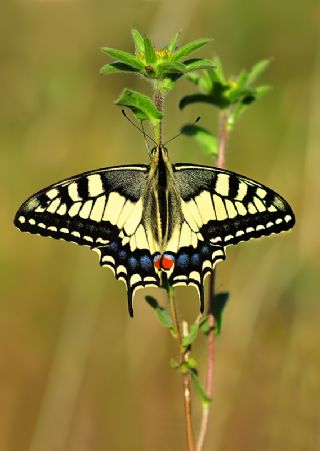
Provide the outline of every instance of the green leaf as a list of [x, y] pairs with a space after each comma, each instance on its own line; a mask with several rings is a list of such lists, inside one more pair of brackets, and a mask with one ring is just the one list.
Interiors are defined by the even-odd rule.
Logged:
[[183, 337], [182, 342], [182, 346], [185, 348], [189, 347], [195, 340], [197, 337], [199, 329], [199, 324], [197, 323], [193, 323], [190, 328], [190, 331], [188, 336]]
[[205, 315], [200, 322], [199, 327], [199, 328], [203, 334], [208, 335], [210, 331], [210, 327], [208, 319], [208, 315]]
[[[207, 94], [202, 94], [200, 93], [186, 96], [181, 99], [179, 105], [180, 109], [182, 109], [186, 106], [198, 102], [202, 103], [206, 103], [214, 105], [221, 109], [226, 108], [230, 106], [230, 101], [226, 95], [231, 86], [215, 81], [212, 85], [211, 91]], [[209, 83], [208, 79], [206, 82]]]
[[161, 307], [159, 307], [156, 311], [158, 319], [163, 326], [172, 330], [174, 328], [171, 317], [167, 310]]
[[134, 55], [130, 53], [112, 48], [105, 47], [101, 49], [103, 53], [104, 53], [112, 57], [117, 59], [126, 64], [134, 68], [139, 70], [143, 70], [144, 68], [144, 64]]
[[184, 375], [189, 373], [190, 372], [190, 368], [187, 362], [184, 361], [180, 363], [177, 369], [180, 373]]
[[223, 84], [227, 81], [226, 80], [222, 65], [220, 58], [217, 56], [212, 60], [215, 67], [216, 68], [209, 72], [213, 81], [218, 81]]
[[215, 104], [211, 96], [206, 94], [199, 94], [201, 93], [197, 94], [188, 95], [182, 98], [179, 103], [179, 108], [182, 109], [191, 104], [201, 102], [199, 103], [204, 103]]
[[162, 113], [158, 110], [150, 98], [138, 92], [126, 89], [124, 89], [119, 98], [115, 102], [115, 104], [123, 106], [130, 108], [135, 115], [139, 120], [150, 120], [154, 125], [158, 123], [162, 117]]
[[272, 87], [268, 85], [262, 85], [262, 86], [255, 88], [256, 93], [256, 97], [259, 98], [260, 98], [272, 90]]
[[213, 90], [213, 83], [209, 73], [212, 69], [207, 69], [206, 71], [202, 73], [199, 82], [199, 88], [203, 93], [210, 94]]
[[[211, 310], [214, 317], [214, 334], [219, 335], [222, 330], [223, 314], [230, 295], [228, 292], [224, 292], [215, 295]], [[199, 322], [199, 329], [206, 335], [208, 335], [210, 331], [210, 327], [208, 318], [208, 314]]]
[[150, 296], [145, 296], [145, 299], [146, 301], [150, 306], [151, 307], [156, 310], [159, 306], [159, 303], [158, 302], [154, 297]]
[[116, 62], [104, 65], [100, 70], [99, 73], [102, 75], [104, 75], [116, 73], [132, 73], [139, 72], [139, 71], [131, 66], [128, 65], [119, 61], [116, 61]]
[[193, 41], [183, 46], [176, 51], [173, 56], [173, 61], [178, 61], [207, 44], [210, 40], [210, 39], [201, 38]]
[[176, 33], [175, 35], [169, 43], [167, 47], [167, 48], [170, 52], [174, 52], [176, 48], [177, 43], [180, 37], [180, 32]]
[[194, 124], [188, 124], [181, 128], [181, 132], [186, 135], [194, 137], [203, 147], [206, 153], [211, 156], [217, 156], [218, 152], [218, 142], [216, 137], [211, 134], [211, 132], [204, 128]]
[[144, 39], [137, 29], [132, 29], [131, 32], [133, 40], [134, 40], [135, 46], [136, 55], [139, 54], [143, 54], [144, 52]]
[[165, 62], [157, 65], [157, 72], [161, 75], [176, 73], [182, 73], [186, 72], [186, 68], [184, 64], [179, 62]]
[[156, 60], [157, 59], [153, 44], [151, 42], [149, 38], [145, 36], [144, 41], [144, 46], [145, 54], [146, 64], [153, 64]]
[[172, 319], [169, 313], [165, 308], [161, 307], [156, 299], [151, 296], [146, 296], [145, 299], [147, 302], [156, 312], [158, 319], [163, 326], [171, 330], [175, 329], [173, 324]]
[[190, 369], [191, 378], [193, 382], [194, 386], [195, 389], [200, 398], [203, 405], [207, 406], [210, 404], [211, 400], [212, 399], [208, 397], [196, 371], [197, 370], [192, 369], [191, 371]]
[[197, 86], [198, 86], [200, 79], [202, 78], [200, 74], [199, 73], [191, 72], [192, 73], [187, 73], [186, 78]]
[[[229, 99], [230, 103], [235, 103], [239, 101], [241, 101], [247, 98], [254, 100], [255, 96], [255, 91], [251, 88], [245, 88], [236, 86], [236, 87], [229, 89], [229, 90], [226, 94], [227, 98]], [[246, 100], [244, 103], [248, 103]]]
[[246, 70], [242, 70], [238, 77], [237, 78], [236, 82], [238, 86], [238, 87], [243, 88], [247, 86], [247, 85], [249, 74]]
[[192, 71], [199, 70], [203, 69], [214, 68], [213, 62], [211, 60], [207, 59], [203, 59], [199, 58], [200, 59], [193, 59], [187, 60], [183, 62], [186, 67], [188, 71]]
[[164, 77], [161, 83], [163, 93], [167, 93], [172, 90], [175, 84], [175, 81], [182, 75], [180, 74], [169, 74], [168, 76]]
[[248, 85], [252, 85], [256, 80], [267, 68], [270, 64], [270, 60], [268, 59], [264, 59], [255, 64], [251, 69], [249, 73], [247, 83]]
[[228, 121], [228, 128], [230, 131], [234, 127], [238, 120], [241, 114], [247, 109], [248, 105], [245, 104], [240, 102], [241, 103], [236, 104], [235, 108], [230, 113]]
[[189, 357], [187, 361], [189, 368], [194, 369], [198, 366], [198, 362], [194, 359], [195, 358]]
[[186, 74], [186, 78], [196, 85], [202, 93], [206, 94], [210, 94], [211, 93], [213, 84], [208, 72], [208, 68], [206, 71], [201, 73], [201, 74], [195, 72], [191, 72]]
[[215, 320], [214, 325], [214, 329], [215, 335], [219, 335], [220, 334], [222, 330], [223, 314], [230, 295], [231, 294], [227, 292], [223, 292], [215, 295], [214, 298], [212, 305], [212, 313], [214, 316]]
[[230, 130], [234, 127], [242, 113], [246, 110], [249, 105], [254, 101], [261, 98], [264, 95], [269, 92], [272, 88], [267, 85], [265, 85], [252, 89], [252, 94], [245, 97], [237, 104], [236, 104], [234, 109], [230, 111], [230, 113], [228, 123], [228, 127]]

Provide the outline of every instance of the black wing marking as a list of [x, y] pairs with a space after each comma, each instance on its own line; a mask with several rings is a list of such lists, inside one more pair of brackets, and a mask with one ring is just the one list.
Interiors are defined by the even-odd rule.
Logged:
[[292, 228], [295, 222], [294, 214], [286, 201], [278, 194], [261, 184], [235, 173], [220, 169], [196, 165], [178, 164], [174, 167], [176, 182], [181, 194], [183, 214], [191, 229], [201, 234], [204, 240], [223, 247], [229, 245], [255, 238], [281, 232]]
[[172, 286], [181, 285], [195, 285], [198, 290], [200, 301], [200, 309], [203, 313], [204, 306], [203, 285], [205, 276], [212, 271], [217, 262], [225, 259], [225, 246], [246, 240], [290, 229], [294, 224], [294, 216], [290, 207], [284, 199], [268, 188], [249, 179], [228, 171], [202, 166], [182, 164], [174, 165], [176, 184], [181, 196], [181, 204], [184, 220], [180, 227], [176, 230], [168, 244], [168, 254], [175, 263], [172, 270], [169, 274], [169, 282]]
[[209, 241], [205, 241], [200, 232], [192, 230], [188, 222], [184, 219], [181, 224], [177, 224], [162, 256], [161, 265], [166, 271], [170, 286], [187, 285], [192, 285], [196, 287], [200, 298], [200, 311], [204, 312], [204, 280], [206, 275], [210, 273], [217, 262], [225, 259], [224, 247], [214, 244]]
[[198, 241], [197, 247], [189, 246], [180, 248], [176, 254], [172, 254], [175, 261], [174, 268], [169, 278], [169, 282], [171, 286], [188, 285], [192, 285], [196, 287], [199, 295], [200, 303], [200, 310], [202, 314], [204, 311], [204, 280], [206, 275], [210, 273], [217, 262], [225, 259], [225, 253], [223, 247], [202, 241]]
[[123, 209], [129, 210], [139, 201], [146, 177], [148, 166], [127, 166], [101, 169], [81, 174], [54, 184], [40, 191], [32, 196], [22, 204], [15, 217], [14, 223], [22, 231], [65, 240], [92, 247], [107, 243], [118, 234], [117, 217]]
[[99, 247], [94, 249], [100, 255], [100, 265], [111, 268], [116, 278], [124, 281], [127, 287], [128, 295], [128, 310], [131, 317], [133, 317], [133, 305], [132, 301], [135, 293], [139, 288], [150, 286], [160, 287], [160, 279], [159, 275], [155, 270], [153, 262], [153, 257], [148, 248], [140, 248], [138, 247], [134, 250], [132, 250], [129, 243], [123, 245], [123, 240], [116, 238], [110, 242], [108, 246]]
[[17, 213], [14, 221], [16, 226], [22, 231], [74, 242], [80, 245], [88, 246], [100, 254], [100, 265], [110, 267], [114, 272], [116, 277], [125, 281], [128, 291], [128, 306], [132, 317], [132, 297], [135, 290], [146, 285], [152, 285], [159, 286], [159, 277], [155, 271], [146, 232], [142, 224], [143, 206], [141, 197], [145, 187], [149, 167], [142, 165], [134, 165], [100, 169], [84, 173], [54, 184], [32, 196], [21, 206]]

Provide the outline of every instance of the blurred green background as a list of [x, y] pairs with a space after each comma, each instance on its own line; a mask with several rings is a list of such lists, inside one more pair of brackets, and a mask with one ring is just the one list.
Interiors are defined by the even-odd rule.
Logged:
[[[109, 60], [98, 51], [101, 45], [132, 51], [130, 29], [134, 27], [149, 35], [159, 48], [178, 30], [183, 30], [181, 43], [200, 37], [215, 38], [199, 55], [219, 54], [228, 73], [236, 73], [263, 58], [272, 57], [274, 61], [262, 80], [275, 88], [246, 112], [229, 141], [227, 168], [254, 178], [280, 192], [291, 204], [297, 216], [297, 227], [290, 233], [229, 248], [227, 262], [218, 265], [217, 289], [231, 291], [222, 335], [216, 340], [215, 393], [206, 449], [218, 451], [315, 451], [320, 449], [320, 361], [319, 245], [320, 93], [320, 2], [313, 0], [284, 1], [194, 0], [158, 1], [2, 0], [0, 20], [1, 43], [0, 162], [1, 177], [0, 292], [0, 451], [20, 451], [185, 450], [181, 380], [168, 365], [169, 358], [176, 354], [175, 342], [159, 325], [143, 296], [152, 293], [165, 302], [163, 290], [141, 290], [136, 296], [134, 321], [128, 317], [124, 285], [114, 279], [111, 271], [99, 267], [96, 254], [71, 244], [19, 233], [11, 223], [17, 208], [29, 195], [58, 180], [93, 168], [148, 161], [142, 136], [123, 119], [119, 108], [112, 103], [124, 87], [149, 90], [148, 85], [130, 75], [100, 77], [97, 70]], [[212, 127], [216, 119], [210, 106], [193, 105], [180, 112], [177, 105], [180, 97], [195, 90], [189, 82], [181, 80], [166, 102], [165, 136], [170, 138], [185, 123], [201, 114], [203, 126]], [[169, 145], [172, 161], [211, 164], [193, 140], [183, 137]], [[178, 288], [177, 295], [182, 314], [192, 319], [199, 309], [194, 288]], [[207, 345], [204, 339], [195, 346], [195, 357], [205, 363]], [[195, 399], [193, 410], [196, 431], [200, 420], [200, 407]]]

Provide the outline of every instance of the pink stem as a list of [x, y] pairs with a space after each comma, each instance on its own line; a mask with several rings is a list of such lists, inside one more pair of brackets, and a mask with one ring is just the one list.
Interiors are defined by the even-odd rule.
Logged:
[[[206, 393], [209, 398], [211, 398], [213, 393], [214, 367], [214, 330], [215, 318], [213, 313], [214, 311], [215, 285], [215, 269], [210, 277], [208, 308], [208, 321], [209, 325], [208, 344], [208, 357], [207, 378]], [[228, 127], [228, 113], [222, 113], [220, 119], [219, 144], [216, 166], [221, 169], [224, 168], [225, 162], [225, 155], [229, 132]], [[199, 436], [196, 451], [202, 451], [207, 433], [210, 408], [210, 404], [203, 404], [202, 415]]]

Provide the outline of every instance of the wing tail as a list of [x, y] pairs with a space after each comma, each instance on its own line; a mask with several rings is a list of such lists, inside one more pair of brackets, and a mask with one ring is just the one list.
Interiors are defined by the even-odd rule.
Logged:
[[123, 244], [120, 238], [116, 238], [110, 242], [107, 246], [102, 246], [95, 249], [98, 253], [100, 257], [100, 265], [111, 268], [116, 278], [122, 280], [126, 286], [128, 294], [128, 310], [131, 317], [133, 317], [133, 300], [135, 293], [138, 289], [150, 286], [160, 287], [160, 279], [154, 268], [153, 262], [153, 258], [148, 249], [139, 249], [131, 250], [129, 244]]

